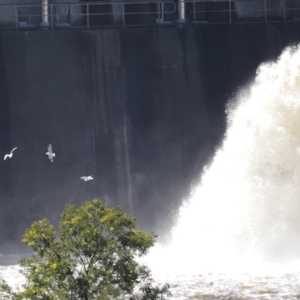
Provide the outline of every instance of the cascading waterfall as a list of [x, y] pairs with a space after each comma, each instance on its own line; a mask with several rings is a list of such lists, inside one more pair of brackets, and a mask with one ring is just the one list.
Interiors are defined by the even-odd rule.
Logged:
[[300, 257], [300, 47], [296, 46], [286, 49], [276, 62], [265, 63], [259, 67], [254, 83], [241, 91], [236, 99], [228, 102], [227, 111], [227, 129], [222, 146], [216, 153], [210, 165], [204, 168], [201, 183], [194, 188], [189, 198], [184, 202], [178, 214], [177, 224], [172, 231], [169, 245], [164, 247], [157, 245], [148, 258], [154, 271], [173, 271], [191, 274], [206, 271], [242, 270], [246, 271], [257, 270], [263, 266], [292, 266], [300, 268], [297, 262]]

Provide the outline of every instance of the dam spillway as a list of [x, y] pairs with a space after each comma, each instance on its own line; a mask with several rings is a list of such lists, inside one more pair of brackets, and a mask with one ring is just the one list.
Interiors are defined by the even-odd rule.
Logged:
[[[0, 149], [3, 156], [13, 148], [18, 147], [11, 160], [0, 160], [1, 241], [0, 252], [12, 252], [20, 249], [22, 233], [35, 220], [46, 217], [56, 223], [66, 203], [78, 203], [97, 198], [110, 205], [118, 205], [138, 218], [138, 225], [162, 235], [172, 222], [172, 217], [183, 199], [189, 192], [190, 184], [199, 177], [202, 169], [212, 156], [222, 137], [225, 125], [224, 114], [226, 101], [253, 78], [257, 67], [261, 62], [276, 58], [285, 47], [300, 40], [300, 26], [296, 24], [270, 24], [270, 25], [186, 27], [79, 30], [0, 32]], [[52, 164], [45, 154], [50, 143], [56, 155]], [[79, 177], [93, 174], [94, 181], [84, 182]]]

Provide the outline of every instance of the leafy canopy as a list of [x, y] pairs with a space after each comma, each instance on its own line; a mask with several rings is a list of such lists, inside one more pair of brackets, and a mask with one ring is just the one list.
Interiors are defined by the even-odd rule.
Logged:
[[[127, 295], [127, 299], [164, 299], [163, 295], [168, 293], [168, 284], [160, 288], [151, 286], [150, 270], [138, 264], [134, 258], [144, 255], [154, 243], [155, 237], [153, 233], [148, 234], [135, 228], [135, 219], [122, 211], [119, 207], [112, 208], [105, 206], [98, 200], [85, 202], [82, 206], [73, 205], [67, 205], [65, 212], [61, 216], [60, 229], [60, 236], [56, 237], [55, 228], [45, 219], [35, 222], [24, 233], [23, 242], [34, 250], [35, 254], [30, 258], [23, 258], [20, 262], [22, 272], [26, 279], [23, 292], [13, 294], [3, 282], [3, 289], [7, 294], [12, 293], [15, 299], [31, 299], [58, 300], [70, 299], [79, 300], [102, 299], [100, 300], [113, 299]], [[140, 288], [139, 297], [133, 293], [137, 284]]]

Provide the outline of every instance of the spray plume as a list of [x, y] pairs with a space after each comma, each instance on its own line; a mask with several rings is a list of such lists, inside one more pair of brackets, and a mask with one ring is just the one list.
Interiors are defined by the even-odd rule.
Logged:
[[150, 264], [154, 270], [165, 270], [186, 273], [199, 273], [205, 271], [246, 270], [257, 269], [265, 264], [287, 265], [300, 259], [300, 47], [290, 47], [284, 51], [277, 61], [263, 64], [258, 68], [256, 78], [251, 86], [244, 89], [234, 101], [230, 101], [227, 107], [227, 129], [222, 145], [216, 153], [210, 165], [204, 168], [201, 181], [193, 190], [189, 198], [183, 204], [178, 213], [176, 226], [172, 229], [170, 244], [165, 247], [157, 245], [149, 257]]

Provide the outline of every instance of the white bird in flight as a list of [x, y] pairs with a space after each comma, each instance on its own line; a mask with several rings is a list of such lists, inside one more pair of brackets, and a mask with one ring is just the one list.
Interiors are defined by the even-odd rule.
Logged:
[[92, 176], [84, 176], [79, 178], [83, 179], [84, 181], [88, 181], [93, 180], [93, 177]]
[[13, 154], [13, 150], [14, 152], [17, 148], [16, 146], [15, 148], [11, 150], [10, 154], [6, 154], [4, 157], [4, 161], [5, 160], [9, 157], [10, 158], [12, 158]]
[[52, 147], [50, 143], [48, 147], [48, 152], [46, 152], [46, 155], [48, 155], [48, 159], [49, 158], [52, 163], [53, 161], [54, 156], [55, 158], [55, 153], [52, 152]]

